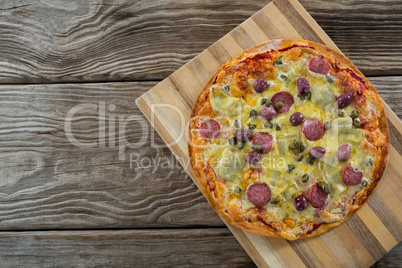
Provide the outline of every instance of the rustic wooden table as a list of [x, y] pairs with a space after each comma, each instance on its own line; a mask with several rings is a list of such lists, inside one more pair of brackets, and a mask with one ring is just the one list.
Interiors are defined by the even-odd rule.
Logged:
[[[214, 0], [194, 1], [175, 0], [111, 1], [93, 0], [89, 1], [15, 0], [0, 2], [0, 254], [1, 266], [65, 267], [74, 266], [90, 267], [109, 266], [121, 267], [144, 266], [255, 266], [251, 260], [222, 222], [136, 107], [134, 100], [171, 73], [265, 5], [267, 1]], [[301, 0], [302, 4], [339, 47], [375, 85], [382, 97], [400, 118], [402, 117], [402, 1], [358, 0], [327, 1]], [[376, 262], [375, 267], [397, 267], [402, 265], [402, 244]]]

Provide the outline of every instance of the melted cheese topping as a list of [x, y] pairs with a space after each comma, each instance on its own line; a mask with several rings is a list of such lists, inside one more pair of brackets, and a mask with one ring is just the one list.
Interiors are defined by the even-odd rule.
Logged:
[[[271, 199], [277, 203], [269, 202], [262, 207], [267, 211], [265, 222], [275, 228], [282, 234], [302, 235], [308, 233], [317, 224], [342, 220], [347, 215], [354, 200], [372, 181], [374, 166], [378, 157], [378, 150], [366, 145], [364, 130], [354, 127], [350, 115], [355, 108], [353, 103], [342, 109], [344, 116], [339, 116], [339, 109], [336, 102], [336, 97], [344, 93], [344, 88], [335, 71], [331, 69], [329, 74], [325, 75], [309, 72], [307, 65], [316, 53], [308, 49], [303, 49], [299, 57], [283, 57], [281, 65], [275, 65], [274, 71], [264, 75], [270, 86], [262, 93], [258, 93], [252, 88], [257, 77], [248, 77], [247, 82], [246, 94], [238, 98], [238, 85], [233, 73], [228, 74], [211, 87], [209, 100], [214, 116], [204, 116], [200, 119], [211, 117], [220, 123], [223, 129], [221, 135], [202, 151], [204, 160], [213, 168], [216, 174], [223, 182], [226, 188], [221, 194], [227, 207], [233, 205], [239, 207], [243, 214], [243, 219], [247, 219], [247, 212], [256, 207], [247, 199], [247, 188], [254, 183], [263, 182], [271, 188]], [[268, 154], [262, 154], [257, 169], [244, 160], [245, 154], [252, 150], [250, 141], [244, 144], [244, 149], [230, 144], [227, 139], [235, 134], [236, 119], [240, 122], [241, 128], [248, 129], [251, 124], [256, 126], [251, 133], [264, 132], [268, 133], [274, 138], [274, 145]], [[261, 98], [271, 99], [273, 95], [280, 91], [287, 91], [293, 96], [294, 102], [287, 113], [279, 113], [270, 123], [281, 125], [280, 130], [270, 127], [267, 120], [259, 115], [261, 110], [265, 105], [261, 104]], [[295, 196], [302, 194], [307, 198], [309, 189], [318, 180], [324, 180], [332, 187], [323, 209], [316, 209], [310, 204], [302, 211], [296, 211], [294, 203]], [[305, 119], [314, 119], [324, 122], [330, 122], [330, 127], [321, 139], [314, 141], [307, 140], [301, 131], [301, 126], [292, 126], [288, 119], [294, 112], [301, 112]], [[341, 174], [345, 167], [350, 164], [355, 169], [364, 173], [363, 184], [348, 186], [342, 181]], [[299, 98], [296, 81], [301, 77], [307, 79], [311, 86], [311, 100]], [[315, 160], [312, 165], [306, 162], [310, 148], [320, 146], [326, 149], [325, 157]], [[351, 148], [351, 158], [344, 162], [338, 161], [336, 154], [338, 147], [344, 144], [349, 144]], [[303, 153], [303, 159], [299, 163], [295, 158], [295, 154], [288, 146], [298, 139], [306, 148]], [[304, 183], [300, 180], [303, 174], [310, 174], [310, 179]], [[257, 110], [258, 116], [249, 117], [251, 109]], [[368, 102], [366, 110], [379, 104]], [[290, 173], [287, 165], [295, 165]]]

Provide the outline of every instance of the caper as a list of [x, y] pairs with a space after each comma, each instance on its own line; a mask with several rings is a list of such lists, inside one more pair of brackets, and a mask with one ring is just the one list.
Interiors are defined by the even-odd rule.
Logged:
[[237, 146], [239, 149], [243, 149], [245, 145], [245, 143], [241, 142], [237, 142]]
[[288, 147], [288, 149], [293, 151], [294, 150], [295, 150], [294, 142], [291, 142]]
[[309, 156], [306, 158], [306, 162], [311, 165], [313, 164], [315, 160]]
[[279, 203], [280, 201], [279, 197], [277, 196], [272, 198], [271, 197], [270, 203], [275, 205]]
[[368, 157], [366, 161], [366, 165], [370, 167], [372, 167], [374, 163], [374, 162], [373, 158], [369, 157]]
[[294, 145], [294, 149], [297, 151], [299, 151], [300, 147], [300, 142], [297, 138], [296, 141], [295, 139], [293, 143]]
[[278, 65], [282, 65], [283, 63], [283, 56], [282, 55], [280, 56], [275, 60], [275, 64]]
[[[273, 85], [273, 83], [269, 81], [267, 83], [267, 88], [271, 88]], [[269, 106], [268, 104], [267, 106]]]
[[272, 122], [269, 121], [265, 123], [264, 126], [266, 128], [272, 128], [273, 126]]
[[270, 104], [271, 104], [269, 99], [264, 97], [260, 100], [260, 103], [261, 105], [270, 106]]
[[282, 73], [279, 75], [280, 80], [285, 81], [287, 80], [288, 76], [288, 74]]
[[228, 139], [228, 143], [232, 146], [234, 146], [237, 142], [237, 141], [236, 137], [231, 137]]
[[254, 109], [252, 109], [249, 114], [249, 117], [252, 118], [256, 118], [258, 115], [257, 111]]
[[302, 161], [303, 157], [303, 154], [301, 153], [295, 155], [295, 160], [299, 162]]
[[279, 110], [283, 108], [284, 104], [283, 102], [277, 102], [274, 107], [276, 110]]
[[233, 187], [233, 191], [238, 194], [240, 194], [242, 191], [243, 190], [241, 186], [235, 185]]
[[318, 180], [320, 181], [317, 181], [318, 188], [319, 186], [325, 193], [330, 194], [331, 190], [332, 192], [332, 187], [327, 181], [323, 180]]
[[361, 122], [359, 118], [354, 118], [353, 121], [353, 125], [357, 128], [359, 128], [361, 126]]
[[287, 166], [288, 172], [290, 173], [296, 168], [295, 165], [291, 164]]
[[305, 96], [301, 94], [298, 94], [297, 97], [301, 100], [305, 100]]
[[253, 151], [258, 152], [261, 150], [261, 146], [257, 145], [254, 145], [251, 147]]
[[301, 143], [300, 145], [299, 152], [301, 153], [305, 151], [306, 147], [305, 145]]
[[355, 108], [351, 113], [350, 116], [351, 118], [355, 118], [359, 117], [360, 114], [359, 113]]
[[338, 110], [338, 116], [340, 117], [344, 117], [344, 111], [342, 110]]
[[281, 130], [281, 125], [278, 123], [274, 123], [273, 125], [274, 129], [278, 131]]
[[307, 174], [304, 174], [301, 178], [301, 182], [303, 183], [307, 183], [308, 182], [310, 178], [309, 174], [305, 173]]
[[249, 129], [253, 130], [254, 129], [257, 127], [256, 124], [248, 123], [247, 125]]
[[224, 85], [222, 88], [226, 91], [228, 91], [226, 92], [230, 91], [230, 86], [228, 85]]
[[324, 190], [325, 193], [330, 194], [332, 191], [332, 186], [328, 183], [327, 183]]
[[368, 185], [367, 181], [363, 180], [362, 181], [361, 183], [362, 187], [366, 187]]
[[325, 77], [328, 83], [333, 83], [335, 80], [335, 78], [329, 74], [328, 73]]
[[330, 194], [332, 191], [332, 186], [328, 183], [327, 182], [326, 187], [324, 190], [325, 193]]
[[324, 124], [324, 126], [325, 130], [329, 130], [331, 127], [331, 122], [330, 121], [326, 121]]
[[311, 91], [309, 91], [306, 95], [306, 97], [305, 95], [306, 100], [311, 100]]
[[236, 118], [233, 122], [233, 127], [236, 129], [240, 129], [241, 125], [239, 120], [237, 119]]

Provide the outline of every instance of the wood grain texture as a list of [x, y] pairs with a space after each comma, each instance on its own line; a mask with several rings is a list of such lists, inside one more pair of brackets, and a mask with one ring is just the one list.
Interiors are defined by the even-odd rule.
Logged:
[[[27, 267], [27, 263], [32, 267], [112, 267], [173, 267], [256, 267], [251, 259], [232, 235], [226, 228], [209, 228], [207, 229], [174, 229], [122, 230], [114, 231], [110, 230], [90, 231], [54, 231], [6, 232], [0, 232], [0, 260], [3, 267]], [[400, 267], [400, 261], [402, 253], [402, 244], [392, 250], [373, 266], [373, 268], [395, 268]]]
[[263, 6], [266, 1], [254, 1], [248, 4], [243, 4], [239, 1], [230, 3], [232, 7], [227, 7], [229, 1], [177, 1], [172, 0], [134, 1], [103, 1], [99, 0], [62, 2], [18, 0], [0, 3], [0, 52], [0, 83], [20, 83], [88, 81], [155, 80], [164, 78], [229, 31]]
[[382, 98], [397, 116], [402, 120], [402, 106], [401, 102], [402, 96], [401, 88], [402, 82], [402, 76], [389, 76], [387, 77], [369, 77], [370, 82], [374, 85]]
[[[202, 195], [140, 112], [134, 102], [136, 98], [156, 84], [152, 82], [136, 83], [76, 84], [54, 85], [0, 85], [0, 173], [0, 230], [23, 229], [125, 228], [183, 226], [223, 226], [221, 220], [205, 201]], [[80, 148], [71, 143], [66, 136], [65, 122], [68, 112], [78, 105], [91, 104], [99, 107], [104, 102], [106, 107], [105, 144], [102, 148], [99, 139], [99, 120], [105, 117], [100, 115], [98, 109], [84, 109], [77, 112], [72, 121], [72, 133], [77, 140], [86, 144], [99, 143], [95, 148]], [[124, 148], [125, 160], [119, 159], [119, 143], [127, 139], [133, 146], [141, 141], [141, 136], [146, 138], [139, 148]], [[136, 116], [137, 120], [127, 124], [124, 135], [118, 135], [119, 118], [126, 118]], [[109, 135], [109, 121], [112, 117], [116, 118], [115, 135]], [[109, 137], [114, 138], [116, 148], [109, 142]], [[109, 111], [109, 105], [115, 105], [115, 111]]]
[[354, 1], [342, 0], [338, 1], [302, 0], [300, 2], [303, 6], [312, 16], [337, 45], [344, 54], [366, 75], [397, 75], [402, 73], [402, 38], [401, 34], [402, 28], [402, 14], [400, 11], [402, 2], [393, 0], [365, 1]]
[[[183, 266], [187, 267], [210, 266], [255, 267], [252, 261], [226, 228], [214, 228], [224, 225], [177, 162], [172, 166], [152, 163], [172, 158], [172, 154], [164, 145], [162, 140], [144, 119], [133, 102], [137, 97], [155, 85], [155, 81], [140, 83], [120, 83], [0, 86], [0, 230], [120, 228], [157, 228], [152, 230], [92, 231], [0, 232], [1, 266], [20, 267], [38, 267]], [[157, 80], [165, 77], [265, 5], [267, 1], [253, 0], [248, 2], [223, 0], [198, 2], [177, 0], [149, 1], [55, 1], [17, 0], [0, 2], [0, 83], [38, 83], [96, 81]], [[335, 1], [301, 0], [301, 2], [341, 49], [367, 75], [402, 74], [400, 39], [401, 26], [400, 1]], [[369, 77], [398, 118], [402, 118], [401, 91], [402, 77]], [[401, 208], [377, 202], [393, 189], [386, 185], [368, 201], [373, 211], [394, 237], [400, 237], [401, 231], [398, 218], [389, 215]], [[79, 110], [72, 124], [73, 133], [78, 140], [87, 144], [98, 142], [97, 148], [77, 148], [67, 139], [64, 123], [68, 111], [80, 104], [105, 105], [106, 113], [105, 124], [96, 109]], [[352, 256], [363, 254], [364, 247], [347, 244], [353, 239], [365, 242], [364, 234], [351, 235], [331, 243], [332, 235], [314, 242], [310, 246], [323, 245], [338, 255], [342, 252], [332, 249], [333, 245], [345, 245]], [[402, 243], [380, 259], [373, 267], [401, 267], [402, 247]], [[127, 148], [125, 161], [119, 159], [118, 142], [126, 139], [134, 144], [142, 138], [139, 129], [147, 129], [148, 137], [140, 148]], [[124, 137], [116, 138], [114, 143], [109, 143], [110, 134], [118, 135], [118, 116], [137, 116], [134, 121], [127, 124]], [[270, 245], [283, 257], [287, 256], [286, 264], [298, 264], [283, 248], [283, 243], [270, 241]], [[399, 126], [391, 126], [391, 141], [397, 152], [402, 153], [401, 136], [396, 134]], [[130, 167], [129, 154], [146, 159], [143, 167]], [[232, 38], [243, 48], [251, 43], [241, 37], [248, 32], [246, 27], [244, 33], [234, 34]], [[199, 227], [208, 229], [158, 229], [165, 227]], [[115, 128], [108, 126], [111, 116], [116, 118]], [[160, 148], [151, 147], [152, 134]], [[205, 76], [208, 70], [199, 69], [198, 75]], [[375, 260], [368, 257], [368, 262], [359, 263], [362, 267]], [[249, 35], [253, 41], [260, 39], [260, 35]], [[99, 135], [106, 137], [104, 142], [99, 143]], [[115, 105], [115, 111], [109, 111], [109, 104]], [[203, 64], [209, 58], [198, 57]], [[301, 244], [298, 249], [310, 249]], [[375, 251], [365, 253], [377, 256]]]
[[377, 262], [371, 267], [373, 268], [397, 268], [401, 267], [402, 253], [402, 244], [400, 243], [399, 245], [385, 255]]
[[[156, 132], [145, 119], [133, 101], [156, 84], [152, 82], [124, 82], [126, 83], [30, 85], [0, 85], [0, 92], [0, 181], [0, 229], [5, 230], [21, 229], [124, 228], [183, 226], [223, 226], [222, 222], [172, 155]], [[71, 143], [66, 136], [65, 121], [69, 111], [80, 104], [98, 105], [97, 109], [86, 109], [79, 111], [73, 118], [72, 133], [76, 139], [87, 144], [99, 142], [99, 121], [101, 117], [98, 110], [103, 102], [106, 108], [105, 147], [80, 148]], [[402, 116], [402, 103], [394, 101], [395, 96], [402, 96], [402, 89], [396, 85], [402, 84], [402, 77], [385, 78], [381, 77], [369, 78], [375, 85], [386, 102], [392, 104], [396, 113]], [[124, 138], [134, 144], [140, 141], [143, 134], [147, 136], [140, 148], [127, 148], [124, 153], [125, 159], [120, 161], [118, 143]], [[127, 118], [134, 115], [140, 119], [127, 124], [125, 135], [118, 139], [118, 117]], [[116, 118], [115, 135], [109, 135], [110, 127], [109, 121], [112, 117]], [[115, 137], [114, 148], [109, 142], [109, 137]], [[113, 113], [109, 109], [109, 105], [115, 105]], [[130, 168], [130, 154], [132, 154], [132, 164]], [[160, 147], [152, 146], [153, 136], [155, 145]]]
[[0, 233], [0, 261], [2, 267], [61, 267], [171, 267], [256, 267], [229, 231], [224, 228], [211, 228], [209, 229], [169, 229], [154, 230], [90, 231], [26, 232], [17, 232]]
[[[0, 2], [0, 83], [39, 83], [93, 81], [156, 80], [163, 79], [268, 3], [266, 0], [238, 1], [221, 0], [191, 1], [177, 0], [127, 1], [105, 1], [97, 0], [68, 2], [18, 0]], [[303, 0], [301, 3], [344, 53], [367, 75], [402, 74], [402, 42], [400, 33], [402, 29], [402, 15], [399, 11], [402, 2], [376, 0], [351, 2], [347, 0], [336, 1]]]

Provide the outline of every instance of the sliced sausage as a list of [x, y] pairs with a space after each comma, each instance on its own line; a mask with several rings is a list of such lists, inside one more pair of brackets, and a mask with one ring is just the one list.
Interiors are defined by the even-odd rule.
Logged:
[[255, 183], [248, 188], [247, 193], [248, 200], [253, 204], [258, 207], [260, 207], [266, 204], [271, 198], [271, 191], [268, 185], [264, 183]]
[[325, 128], [324, 130], [324, 126], [320, 121], [313, 119], [306, 119], [302, 125], [302, 131], [305, 136], [308, 140], [313, 141], [320, 139], [324, 134]]
[[350, 166], [352, 165], [348, 165], [343, 171], [342, 174], [342, 178], [343, 182], [347, 185], [353, 186], [358, 184], [362, 181], [363, 175], [363, 173], [355, 170]]
[[218, 138], [221, 132], [221, 127], [219, 123], [215, 120], [213, 119], [209, 119], [200, 124], [199, 129], [200, 135], [206, 139], [211, 139]]
[[325, 204], [325, 202], [328, 196], [317, 184], [313, 184], [308, 191], [308, 198], [311, 205], [316, 208], [322, 208]]
[[322, 56], [320, 57], [314, 57], [314, 58], [310, 60], [308, 67], [311, 72], [322, 74], [324, 75], [328, 73], [329, 71], [329, 64], [327, 60]]
[[252, 145], [255, 146], [255, 145], [260, 146], [261, 150], [259, 152], [260, 154], [264, 154], [269, 152], [271, 149], [273, 145], [273, 140], [272, 136], [267, 133], [259, 132], [255, 134], [252, 139]]
[[271, 102], [274, 107], [275, 107], [278, 102], [282, 102], [284, 104], [282, 108], [276, 111], [279, 113], [283, 113], [288, 112], [291, 106], [294, 102], [293, 96], [289, 93], [285, 91], [281, 91], [277, 93], [271, 98]]
[[340, 146], [337, 151], [337, 157], [339, 161], [346, 161], [350, 158], [351, 154], [351, 149], [349, 144], [345, 144], [341, 146]]

